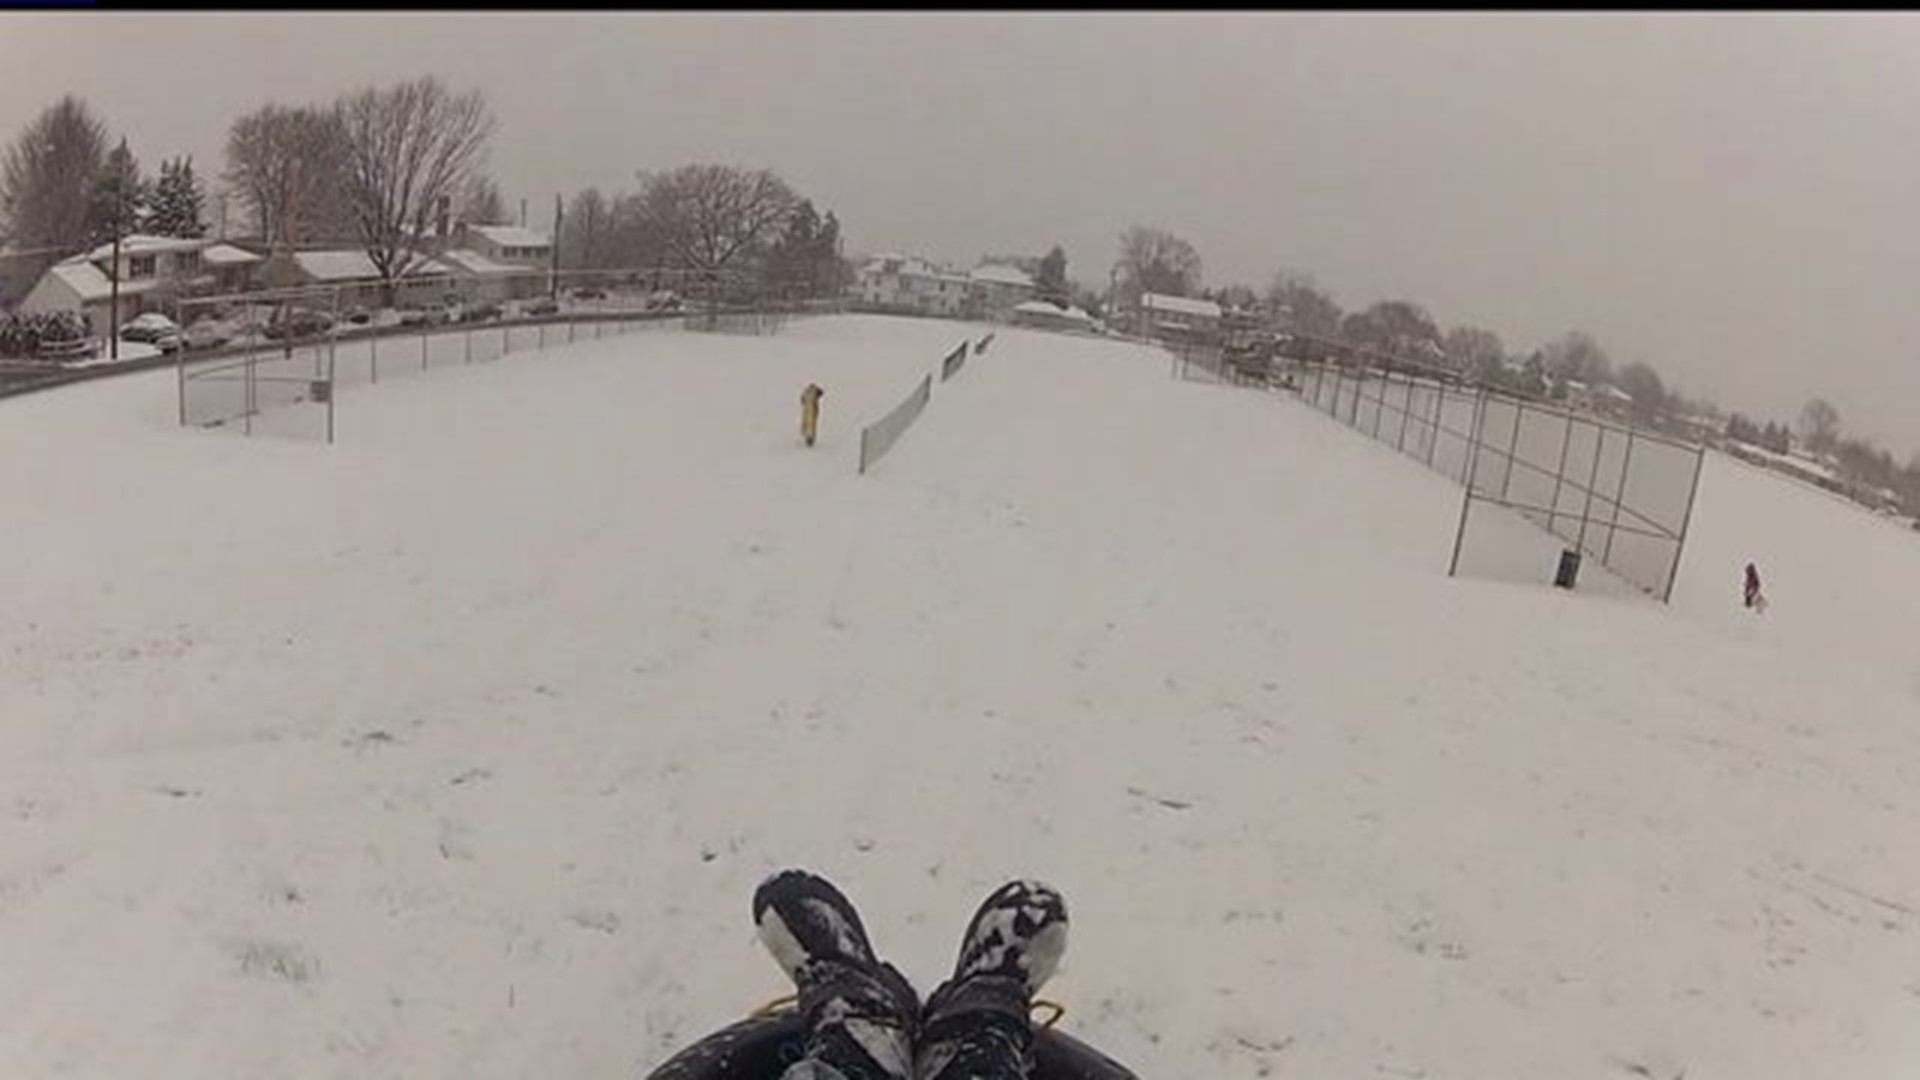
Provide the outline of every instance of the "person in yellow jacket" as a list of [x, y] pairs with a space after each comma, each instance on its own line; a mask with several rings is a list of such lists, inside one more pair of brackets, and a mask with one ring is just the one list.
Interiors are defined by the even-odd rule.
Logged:
[[824, 395], [824, 390], [817, 385], [810, 383], [801, 394], [801, 432], [806, 446], [813, 447], [816, 440], [821, 399]]

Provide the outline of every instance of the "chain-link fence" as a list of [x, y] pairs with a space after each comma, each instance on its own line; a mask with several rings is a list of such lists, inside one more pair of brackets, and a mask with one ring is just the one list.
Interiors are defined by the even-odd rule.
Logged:
[[891, 448], [905, 430], [916, 421], [930, 400], [932, 376], [929, 372], [917, 385], [911, 393], [879, 420], [861, 430], [858, 472], [863, 474]]
[[[307, 403], [325, 407], [304, 429], [334, 440], [338, 389], [437, 366], [491, 362], [513, 353], [644, 330], [668, 328], [755, 334], [774, 333], [794, 316], [838, 310], [838, 299], [814, 299], [747, 281], [664, 268], [548, 272], [527, 271], [382, 289], [359, 282], [179, 299], [172, 310], [181, 330], [176, 357], [180, 424], [237, 427], [250, 435], [263, 413]], [[302, 425], [281, 420], [278, 429], [299, 429]]]
[[1561, 577], [1554, 545], [1514, 544], [1511, 532], [1475, 514], [1495, 506], [1510, 511], [1663, 602], [1671, 596], [1701, 468], [1703, 448], [1597, 417], [1462, 383], [1443, 372], [1333, 361], [1303, 362], [1283, 359], [1274, 363], [1269, 378], [1315, 408], [1425, 464], [1464, 486], [1463, 503], [1450, 569], [1543, 580]]
[[942, 382], [950, 381], [962, 369], [969, 354], [972, 343], [964, 340], [942, 360]]

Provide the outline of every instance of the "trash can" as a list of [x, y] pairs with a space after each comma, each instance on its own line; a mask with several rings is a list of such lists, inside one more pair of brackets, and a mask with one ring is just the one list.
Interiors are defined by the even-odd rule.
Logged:
[[1578, 549], [1563, 549], [1560, 558], [1554, 582], [1554, 586], [1565, 589], [1571, 589], [1575, 586], [1583, 554]]

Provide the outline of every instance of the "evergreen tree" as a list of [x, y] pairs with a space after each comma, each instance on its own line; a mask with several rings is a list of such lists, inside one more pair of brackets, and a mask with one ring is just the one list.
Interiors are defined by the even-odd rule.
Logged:
[[1054, 301], [1057, 306], [1064, 306], [1068, 301], [1069, 292], [1066, 274], [1068, 262], [1067, 257], [1062, 247], [1057, 244], [1040, 261], [1036, 278], [1037, 292], [1041, 298]]
[[181, 238], [198, 238], [206, 235], [203, 219], [204, 194], [193, 172], [191, 156], [180, 159], [163, 161], [159, 179], [153, 190], [153, 212], [149, 222], [149, 230], [158, 235]]
[[136, 231], [141, 217], [149, 202], [149, 187], [141, 175], [138, 163], [123, 140], [108, 156], [93, 185], [88, 214], [90, 240], [97, 244], [111, 242], [116, 235], [123, 237]]
[[811, 280], [817, 293], [837, 292], [846, 282], [845, 270], [840, 257], [840, 225], [835, 214], [830, 210], [824, 217], [817, 233], [813, 252]]

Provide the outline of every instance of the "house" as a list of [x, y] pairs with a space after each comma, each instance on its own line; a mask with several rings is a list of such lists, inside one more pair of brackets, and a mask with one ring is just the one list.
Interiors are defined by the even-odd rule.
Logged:
[[525, 266], [498, 261], [472, 248], [455, 248], [443, 252], [438, 258], [452, 273], [462, 295], [474, 301], [499, 302], [536, 297], [547, 292], [546, 266], [536, 272]]
[[1219, 340], [1223, 313], [1219, 305], [1211, 301], [1146, 292], [1135, 301], [1131, 313], [1131, 324], [1137, 336], [1174, 341], [1212, 342]]
[[[293, 252], [291, 268], [279, 261], [274, 269], [280, 282], [291, 286], [312, 288], [333, 287], [338, 291], [338, 305], [342, 311], [389, 307], [383, 279], [369, 255], [362, 249], [328, 249]], [[428, 306], [440, 303], [454, 290], [455, 274], [449, 266], [436, 259], [419, 257], [409, 266], [394, 293], [392, 306], [403, 308]]]
[[553, 255], [552, 240], [548, 235], [532, 229], [518, 226], [477, 225], [462, 223], [455, 231], [447, 250], [464, 249], [474, 252], [492, 262], [520, 268], [546, 270], [551, 268]]
[[1034, 279], [1019, 267], [989, 263], [977, 267], [968, 273], [969, 298], [967, 306], [972, 317], [996, 321], [1007, 321], [1013, 318], [1017, 307], [1035, 298], [1037, 288]]
[[1591, 385], [1579, 380], [1569, 378], [1562, 380], [1560, 384], [1564, 392], [1563, 400], [1570, 408], [1616, 419], [1625, 418], [1630, 411], [1634, 400], [1632, 394], [1610, 384]]
[[968, 310], [972, 281], [971, 277], [937, 267], [922, 259], [896, 255], [878, 255], [869, 260], [858, 272], [851, 288], [854, 300], [862, 306], [875, 311], [961, 318]]
[[[230, 244], [206, 239], [187, 239], [136, 234], [121, 239], [118, 264], [119, 322], [124, 323], [146, 310], [168, 310], [175, 300], [189, 295], [241, 291], [249, 286], [262, 257]], [[67, 311], [80, 315], [95, 334], [104, 333], [112, 321], [114, 246], [109, 244], [51, 265], [17, 306], [24, 313]]]
[[1031, 300], [1015, 305], [1010, 318], [1014, 325], [1045, 330], [1091, 332], [1095, 327], [1093, 318], [1077, 306], [1062, 309], [1049, 302], [1038, 300]]

